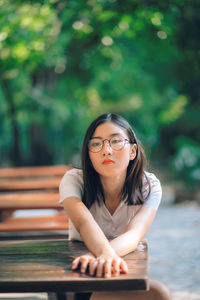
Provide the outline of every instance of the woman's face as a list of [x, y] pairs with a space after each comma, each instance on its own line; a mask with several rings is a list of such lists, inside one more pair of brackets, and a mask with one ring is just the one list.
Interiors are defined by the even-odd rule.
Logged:
[[[128, 142], [126, 142], [124, 147], [120, 150], [113, 150], [109, 144], [110, 143], [106, 140], [103, 145], [103, 148], [98, 152], [94, 153], [89, 150], [89, 157], [91, 161], [94, 168], [99, 175], [104, 177], [111, 176], [126, 175], [126, 171], [130, 161], [134, 159], [136, 155], [137, 144], [132, 145]], [[122, 136], [129, 141], [129, 138], [127, 134], [125, 129], [124, 129], [112, 122], [105, 122], [97, 127], [92, 137], [92, 138], [98, 138], [102, 140], [106, 139], [110, 140], [113, 136], [118, 135]]]

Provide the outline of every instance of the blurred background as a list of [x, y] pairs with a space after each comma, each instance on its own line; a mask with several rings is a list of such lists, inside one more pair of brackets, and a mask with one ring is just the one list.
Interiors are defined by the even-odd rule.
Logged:
[[[198, 197], [198, 188], [200, 180], [200, 135], [199, 131], [200, 119], [200, 86], [199, 82], [200, 72], [199, 32], [200, 24], [200, 1], [136, 1], [131, 0], [79, 1], [70, 0], [24, 1], [0, 0], [0, 7], [0, 163], [1, 167], [12, 166], [66, 164], [80, 165], [80, 150], [84, 134], [89, 123], [100, 114], [108, 111], [120, 114], [128, 119], [144, 146], [152, 168], [157, 168], [164, 176], [165, 180], [175, 182], [176, 189], [186, 188], [184, 194], [188, 191], [193, 194], [193, 199]], [[177, 191], [177, 201], [182, 198]]]
[[[195, 205], [200, 202], [200, 86], [199, 82], [200, 74], [200, 0], [190, 1], [174, 0], [170, 1], [146, 0], [97, 0], [80, 1], [68, 0], [24, 1], [0, 0], [0, 167], [66, 164], [80, 165], [80, 150], [85, 132], [90, 122], [100, 114], [108, 111], [122, 115], [130, 122], [144, 146], [149, 163], [148, 168], [156, 173], [163, 183], [165, 201], [177, 203], [187, 200]], [[191, 211], [188, 226], [193, 226], [199, 233], [199, 209], [190, 207]], [[171, 214], [168, 210], [168, 221]], [[187, 293], [184, 299], [189, 299]], [[181, 214], [182, 218], [188, 215]], [[178, 217], [173, 215], [174, 220]]]

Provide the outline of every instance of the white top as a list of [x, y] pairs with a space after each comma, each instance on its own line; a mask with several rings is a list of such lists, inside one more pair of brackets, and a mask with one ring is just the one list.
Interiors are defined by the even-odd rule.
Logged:
[[[129, 223], [134, 217], [142, 206], [151, 207], [157, 209], [160, 203], [162, 195], [162, 191], [161, 187], [160, 182], [155, 175], [151, 173], [145, 172], [150, 182], [151, 186], [151, 190], [149, 196], [146, 198], [148, 191], [145, 187], [145, 180], [144, 183], [143, 195], [147, 202], [141, 205], [127, 205], [123, 199], [120, 204], [115, 211], [113, 215], [110, 214], [103, 201], [101, 202], [100, 207], [96, 200], [89, 209], [94, 218], [106, 236], [109, 240], [113, 239], [123, 233], [125, 229]], [[65, 173], [61, 181], [59, 189], [60, 193], [60, 204], [62, 204], [63, 200], [69, 197], [76, 197], [82, 200], [83, 192], [83, 174], [81, 169], [71, 169]], [[70, 220], [69, 221], [69, 239], [76, 240], [82, 240], [79, 234]]]

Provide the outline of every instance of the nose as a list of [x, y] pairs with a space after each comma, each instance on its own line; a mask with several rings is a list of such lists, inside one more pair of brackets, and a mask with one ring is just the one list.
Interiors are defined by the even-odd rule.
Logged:
[[104, 156], [107, 155], [111, 155], [112, 149], [110, 145], [109, 140], [105, 140], [104, 139], [103, 144], [102, 152]]

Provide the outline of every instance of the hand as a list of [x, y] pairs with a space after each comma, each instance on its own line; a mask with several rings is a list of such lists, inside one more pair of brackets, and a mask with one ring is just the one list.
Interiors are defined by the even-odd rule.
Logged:
[[74, 270], [78, 268], [79, 267], [80, 267], [80, 271], [81, 273], [85, 273], [89, 265], [96, 260], [94, 256], [91, 254], [87, 254], [80, 256], [74, 259], [72, 263], [72, 270]]
[[94, 275], [94, 274], [96, 270], [96, 277], [100, 277], [104, 276], [105, 278], [109, 278], [112, 276], [119, 276], [121, 272], [125, 274], [128, 273], [128, 268], [126, 262], [120, 257], [116, 254], [115, 255], [109, 256], [104, 256], [102, 255], [96, 259], [96, 261], [91, 262], [89, 269], [90, 273], [90, 275]]
[[73, 270], [77, 269], [80, 265], [80, 271], [81, 273], [85, 273], [88, 267], [89, 269], [89, 275], [94, 276], [96, 271], [96, 277], [100, 277], [105, 276], [103, 277], [108, 278], [112, 276], [119, 276], [121, 272], [122, 273], [128, 273], [128, 268], [126, 262], [121, 258], [115, 254], [116, 255], [110, 255], [108, 256], [102, 255], [96, 258], [91, 254], [88, 254], [76, 257], [72, 263], [72, 270]]

